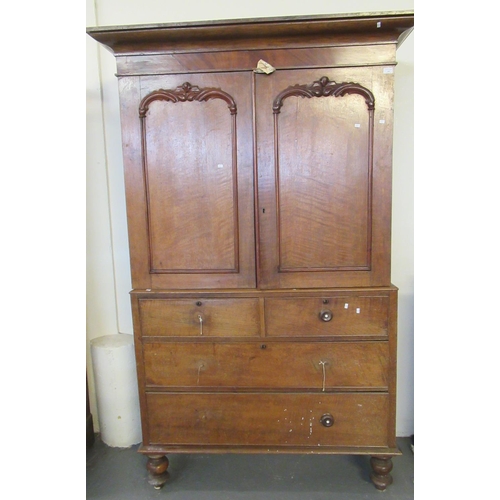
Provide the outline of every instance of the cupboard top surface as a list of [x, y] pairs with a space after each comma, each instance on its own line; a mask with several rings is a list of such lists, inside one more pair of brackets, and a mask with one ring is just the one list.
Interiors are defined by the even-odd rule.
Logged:
[[88, 27], [86, 32], [93, 38], [104, 45], [115, 54], [158, 52], [170, 49], [198, 50], [223, 46], [235, 48], [234, 43], [236, 39], [243, 44], [237, 47], [243, 51], [245, 42], [255, 47], [260, 41], [274, 39], [276, 44], [290, 45], [311, 43], [315, 44], [328, 42], [332, 44], [373, 43], [392, 43], [401, 42], [412, 29], [414, 22], [413, 10], [412, 11], [383, 12], [319, 15], [296, 17], [279, 17], [244, 19], [237, 19], [123, 26]]

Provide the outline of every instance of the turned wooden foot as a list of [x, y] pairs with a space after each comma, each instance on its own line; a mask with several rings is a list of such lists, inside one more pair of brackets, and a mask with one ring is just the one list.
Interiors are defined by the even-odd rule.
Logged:
[[371, 473], [370, 477], [374, 485], [377, 489], [383, 491], [394, 481], [390, 473], [393, 467], [392, 461], [390, 457], [377, 456], [373, 456], [370, 461], [373, 472]]
[[156, 489], [160, 489], [165, 483], [168, 479], [169, 475], [168, 471], [167, 471], [169, 463], [168, 459], [163, 455], [156, 455], [148, 455], [147, 469], [149, 473], [148, 482], [150, 484]]

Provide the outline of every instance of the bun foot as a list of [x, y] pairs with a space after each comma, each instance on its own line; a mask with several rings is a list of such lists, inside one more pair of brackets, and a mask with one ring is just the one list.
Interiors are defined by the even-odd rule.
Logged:
[[151, 485], [156, 489], [160, 490], [169, 478], [169, 474], [167, 470], [169, 465], [168, 459], [163, 455], [148, 455], [148, 461], [146, 466], [149, 473], [148, 482]]
[[370, 476], [370, 478], [376, 488], [381, 491], [385, 490], [393, 481], [393, 479], [390, 473], [393, 467], [392, 461], [390, 457], [379, 457], [375, 456], [371, 458], [370, 463], [373, 471]]

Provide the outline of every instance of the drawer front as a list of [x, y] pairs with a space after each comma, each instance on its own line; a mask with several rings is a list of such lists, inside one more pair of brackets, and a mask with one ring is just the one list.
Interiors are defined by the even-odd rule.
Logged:
[[388, 336], [389, 297], [346, 296], [344, 297], [296, 298], [265, 299], [265, 308], [266, 334], [270, 336], [329, 336], [333, 335], [352, 336], [358, 335], [367, 336]]
[[228, 343], [192, 342], [144, 343], [143, 349], [146, 385], [150, 387], [213, 388], [243, 388], [247, 389], [272, 388], [329, 390], [334, 389], [387, 390], [387, 373], [389, 356], [388, 343], [384, 341], [376, 342], [322, 342], [318, 343], [306, 342], [248, 342]]
[[[237, 445], [270, 446], [388, 446], [389, 399], [387, 394], [376, 393], [368, 394], [292, 394], [274, 393], [270, 394], [236, 393], [169, 394], [149, 393], [147, 397], [149, 434], [149, 444], [178, 445]], [[322, 417], [328, 414], [333, 417], [333, 425], [326, 427], [321, 423]]]
[[195, 299], [176, 300], [168, 299], [139, 299], [139, 307], [141, 330], [142, 336], [157, 336], [206, 337], [215, 336], [219, 337], [260, 336], [260, 317], [259, 300], [255, 298], [221, 299]]

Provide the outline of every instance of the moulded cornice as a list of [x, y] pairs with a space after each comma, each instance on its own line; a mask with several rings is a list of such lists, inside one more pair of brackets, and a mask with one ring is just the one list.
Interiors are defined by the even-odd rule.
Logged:
[[260, 40], [268, 46], [320, 44], [342, 45], [370, 43], [397, 43], [406, 37], [413, 27], [414, 21], [413, 11], [384, 12], [288, 17], [280, 17], [226, 20], [120, 26], [91, 27], [86, 29], [89, 35], [117, 55], [123, 55], [135, 53], [154, 53], [171, 50], [212, 50], [234, 48], [243, 50], [249, 46], [255, 46]]

